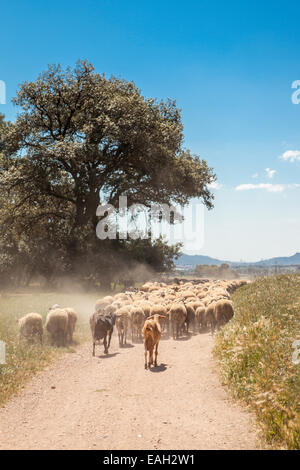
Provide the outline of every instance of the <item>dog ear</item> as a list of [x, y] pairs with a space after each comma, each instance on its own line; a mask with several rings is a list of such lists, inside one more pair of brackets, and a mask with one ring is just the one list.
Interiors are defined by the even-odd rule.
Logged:
[[165, 315], [159, 315], [159, 318], [164, 318], [164, 319], [168, 317]]
[[147, 320], [152, 319], [155, 317], [153, 315], [149, 317], [148, 316]]

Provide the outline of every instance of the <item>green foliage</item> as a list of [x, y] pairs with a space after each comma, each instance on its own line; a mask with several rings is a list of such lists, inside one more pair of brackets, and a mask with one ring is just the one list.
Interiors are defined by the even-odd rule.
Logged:
[[220, 363], [221, 372], [225, 381], [230, 387], [234, 394], [248, 403], [255, 411], [265, 439], [267, 443], [276, 448], [281, 447], [289, 449], [300, 449], [300, 366], [292, 363], [292, 345], [295, 340], [300, 339], [300, 275], [282, 275], [280, 276], [260, 279], [238, 290], [233, 297], [235, 312], [234, 318], [218, 333], [215, 350]]

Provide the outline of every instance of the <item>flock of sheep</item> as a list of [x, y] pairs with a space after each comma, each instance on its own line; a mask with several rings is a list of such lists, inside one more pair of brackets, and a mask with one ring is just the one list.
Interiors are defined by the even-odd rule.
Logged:
[[[90, 320], [93, 342], [93, 355], [95, 355], [95, 344], [103, 339], [104, 345], [104, 351], [107, 355], [110, 343], [114, 325], [117, 327], [120, 348], [126, 343], [128, 332], [131, 331], [131, 341], [144, 339], [145, 353], [145, 369], [153, 364], [157, 365], [158, 344], [162, 334], [172, 335], [174, 340], [185, 334], [189, 335], [189, 328], [192, 327], [194, 333], [210, 328], [212, 333], [231, 319], [234, 314], [233, 305], [230, 299], [231, 293], [248, 282], [243, 280], [225, 281], [215, 281], [201, 280], [188, 282], [178, 281], [171, 284], [152, 282], [148, 282], [139, 289], [101, 298], [96, 302], [95, 311]], [[155, 359], [153, 362], [153, 353], [155, 349]], [[150, 355], [147, 363], [147, 353]]]
[[[104, 351], [107, 355], [114, 326], [117, 328], [120, 348], [126, 343], [128, 334], [130, 331], [132, 342], [144, 339], [145, 353], [145, 368], [157, 365], [158, 345], [162, 334], [172, 335], [173, 339], [177, 339], [184, 334], [189, 335], [189, 328], [192, 328], [194, 333], [203, 331], [208, 328], [213, 332], [231, 319], [234, 314], [233, 305], [230, 299], [231, 293], [248, 282], [241, 280], [228, 281], [218, 280], [214, 281], [202, 280], [186, 282], [178, 280], [170, 284], [155, 282], [148, 282], [139, 288], [112, 296], [107, 296], [97, 300], [94, 312], [90, 319], [90, 323], [93, 345], [93, 355], [95, 355], [95, 346], [102, 339], [104, 344]], [[50, 307], [46, 320], [45, 327], [51, 337], [51, 343], [63, 346], [72, 341], [78, 316], [73, 308], [62, 308], [57, 304]], [[36, 338], [42, 343], [43, 337], [43, 324], [41, 315], [34, 313], [30, 313], [19, 320], [20, 337], [29, 340]], [[156, 356], [153, 361], [153, 352]], [[147, 363], [147, 353], [149, 357]]]

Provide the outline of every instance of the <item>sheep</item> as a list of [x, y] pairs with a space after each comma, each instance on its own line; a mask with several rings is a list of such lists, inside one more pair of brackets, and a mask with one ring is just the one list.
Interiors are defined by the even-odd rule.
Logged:
[[116, 310], [122, 307], [122, 302], [120, 301], [115, 300], [110, 306], [113, 306], [111, 307], [116, 308]]
[[228, 284], [227, 291], [231, 294], [241, 287], [249, 283], [247, 282], [249, 281], [241, 280], [233, 280]]
[[224, 290], [215, 290], [214, 292], [214, 296], [220, 298], [226, 298], [228, 299], [230, 297], [230, 293], [229, 295], [228, 291]]
[[196, 295], [199, 300], [201, 300], [206, 297], [207, 293], [205, 290], [205, 292], [203, 291], [198, 291], [197, 290]]
[[170, 327], [172, 327], [172, 331], [173, 339], [178, 339], [179, 336], [182, 330], [187, 316], [187, 312], [185, 307], [183, 303], [179, 303], [173, 303], [170, 308], [169, 313], [169, 317]]
[[157, 286], [152, 286], [148, 288], [148, 292], [154, 292], [159, 290], [159, 287]]
[[230, 293], [228, 294], [233, 294], [236, 289], [236, 285], [235, 281], [230, 281], [232, 282], [229, 282], [227, 286], [227, 291]]
[[59, 308], [51, 309], [47, 316], [45, 326], [51, 337], [52, 344], [57, 343], [55, 344], [65, 346], [67, 338], [68, 330], [68, 314], [66, 310]]
[[192, 298], [196, 297], [195, 296], [194, 292], [190, 290], [191, 291], [185, 291], [180, 294], [182, 298], [183, 297], [185, 299]]
[[128, 300], [128, 296], [124, 293], [119, 293], [115, 295], [114, 298], [115, 300], [119, 300], [123, 301], [124, 300]]
[[176, 300], [176, 296], [175, 293], [168, 293], [167, 295], [167, 299], [170, 300], [174, 301]]
[[49, 311], [52, 310], [59, 308], [60, 308], [62, 307], [58, 304], [56, 304], [52, 305], [49, 309]]
[[216, 326], [215, 314], [214, 313], [215, 306], [215, 302], [211, 302], [206, 308], [203, 321], [203, 326], [208, 327], [210, 324], [211, 334], [213, 334]]
[[123, 307], [117, 310], [116, 311], [116, 326], [118, 333], [119, 342], [119, 346], [122, 347], [125, 343], [126, 345], [127, 337], [127, 332], [130, 319], [130, 314], [127, 307]]
[[197, 300], [189, 302], [194, 309], [195, 311], [195, 313], [198, 307], [202, 307], [203, 306], [203, 302], [197, 299]]
[[157, 295], [153, 296], [149, 296], [149, 302], [152, 304], [160, 304], [161, 302], [161, 296]]
[[189, 325], [192, 324], [194, 333], [195, 333], [195, 314], [194, 305], [193, 307], [194, 302], [183, 302], [186, 308], [187, 313], [186, 322], [186, 331], [188, 335], [189, 333]]
[[43, 335], [43, 327], [42, 318], [40, 314], [34, 313], [30, 313], [18, 320], [20, 332], [20, 337], [19, 335], [20, 340], [25, 339], [31, 343], [35, 338], [39, 339], [39, 340], [42, 345]]
[[71, 308], [68, 307], [63, 309], [67, 312], [68, 318], [68, 329], [67, 338], [68, 338], [70, 343], [74, 342], [73, 341], [73, 335], [78, 317], [77, 312], [72, 308]]
[[109, 296], [110, 295], [103, 297], [103, 299], [101, 300], [106, 301], [112, 303], [114, 301], [114, 297], [113, 296]]
[[102, 313], [105, 315], [115, 314], [116, 312], [119, 308], [117, 305], [113, 304], [107, 306], [102, 310], [101, 314]]
[[227, 322], [234, 316], [234, 312], [232, 302], [228, 300], [220, 300], [216, 302], [214, 310], [215, 321], [217, 326], [219, 327], [223, 325]]
[[108, 300], [104, 300], [102, 297], [102, 299], [98, 299], [96, 302], [95, 307], [95, 311], [99, 311], [99, 312], [105, 308], [106, 307], [110, 305], [112, 303]]
[[132, 305], [132, 301], [128, 299], [124, 300], [121, 301], [121, 305], [122, 307], [125, 306], [130, 306]]
[[104, 353], [108, 355], [108, 350], [110, 346], [111, 338], [113, 332], [113, 328], [116, 320], [116, 314], [112, 313], [108, 314], [104, 314], [98, 311], [96, 311], [90, 318], [90, 326], [92, 335], [93, 347], [92, 355], [95, 356], [95, 346], [97, 341], [104, 340]]
[[[158, 346], [161, 338], [161, 327], [159, 321], [163, 316], [156, 314], [154, 316], [150, 316], [145, 322], [142, 331], [144, 338], [145, 360], [145, 366], [144, 364], [145, 369], [150, 368], [153, 363], [153, 351], [155, 347], [155, 355], [154, 366], [157, 367]], [[148, 366], [147, 363], [147, 353], [149, 355]]]
[[206, 309], [203, 303], [202, 305], [197, 307], [195, 314], [195, 322], [198, 328], [199, 333], [201, 329], [204, 325], [205, 319], [205, 313]]
[[151, 303], [147, 301], [140, 301], [138, 304], [142, 309], [144, 313], [145, 318], [149, 317], [150, 315], [151, 307]]
[[214, 302], [215, 302], [215, 300], [213, 296], [211, 297], [212, 296], [208, 296], [204, 298], [203, 297], [202, 301], [205, 306], [208, 307], [208, 305], [209, 305]]
[[116, 327], [118, 332], [119, 346], [122, 347], [123, 347], [124, 343], [126, 346], [127, 342], [127, 334], [129, 319], [127, 315], [121, 315], [116, 317]]
[[[69, 307], [63, 308], [67, 313], [68, 315], [68, 327], [67, 340], [68, 338], [71, 344], [73, 341], [73, 335], [78, 317], [77, 312], [72, 308]], [[49, 308], [49, 311], [62, 308], [60, 305], [56, 304], [53, 305], [53, 306]]]
[[160, 305], [156, 305], [152, 306], [150, 312], [150, 316], [152, 317], [155, 315], [159, 315], [161, 316], [161, 320], [160, 324], [161, 326], [161, 330], [163, 333], [166, 328], [167, 330], [167, 335], [169, 332], [168, 323], [168, 317], [167, 308], [162, 304]]
[[144, 284], [140, 287], [140, 291], [144, 292], [148, 292], [149, 288], [151, 283], [148, 282]]
[[136, 337], [136, 341], [142, 338], [142, 329], [145, 318], [145, 317], [144, 313], [141, 307], [137, 306], [133, 305], [135, 306], [132, 306], [130, 311], [131, 325], [132, 343], [134, 340], [134, 336]]

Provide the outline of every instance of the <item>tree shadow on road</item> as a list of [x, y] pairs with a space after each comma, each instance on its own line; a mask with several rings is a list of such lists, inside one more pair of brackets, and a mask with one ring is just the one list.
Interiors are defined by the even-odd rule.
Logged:
[[177, 341], [186, 341], [190, 340], [192, 335], [189, 333], [188, 337], [187, 335], [178, 337], [176, 340]]
[[160, 340], [160, 341], [164, 341], [169, 340], [172, 338], [170, 337], [172, 336], [168, 335], [163, 334]]
[[159, 366], [155, 367], [150, 367], [149, 371], [157, 373], [158, 372], [162, 372], [166, 370], [167, 369], [167, 365], [163, 363], [162, 362]]
[[110, 353], [97, 356], [99, 358], [104, 359], [114, 357], [119, 354], [121, 353], [117, 352], [114, 352], [116, 353]]
[[132, 345], [137, 344], [143, 344], [143, 339], [142, 338], [140, 339], [135, 339], [132, 341]]
[[127, 343], [125, 345], [124, 343], [121, 347], [120, 345], [120, 349], [122, 349], [133, 348], [134, 346], [133, 344]]

